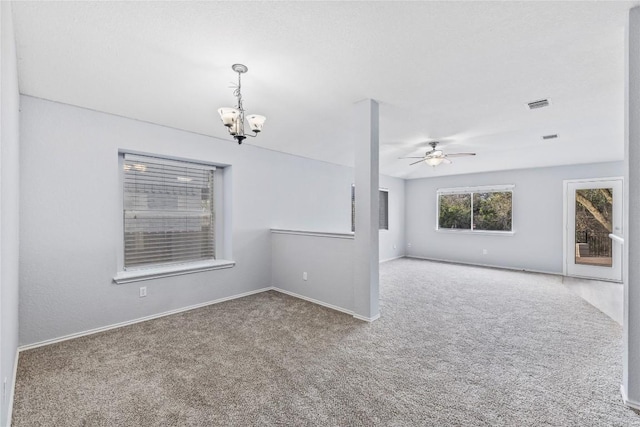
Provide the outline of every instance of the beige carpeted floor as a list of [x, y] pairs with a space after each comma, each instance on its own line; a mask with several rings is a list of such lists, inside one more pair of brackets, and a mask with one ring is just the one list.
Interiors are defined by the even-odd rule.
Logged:
[[14, 426], [210, 426], [215, 425], [432, 426], [640, 426], [640, 417], [621, 403], [619, 388], [621, 373], [621, 327], [562, 286], [558, 277], [404, 259], [381, 264], [381, 319], [369, 325], [340, 313], [272, 291], [29, 351], [20, 354], [13, 420]]

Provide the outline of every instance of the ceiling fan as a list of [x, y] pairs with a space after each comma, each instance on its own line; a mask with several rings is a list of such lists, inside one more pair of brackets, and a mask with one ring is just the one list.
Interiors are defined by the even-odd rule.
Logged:
[[434, 167], [444, 163], [449, 164], [453, 162], [448, 158], [453, 157], [475, 156], [477, 153], [454, 153], [446, 154], [441, 150], [436, 148], [439, 143], [438, 141], [434, 141], [429, 143], [431, 150], [426, 152], [424, 156], [418, 157], [403, 157], [400, 159], [421, 159], [417, 161], [410, 164], [410, 165], [414, 165], [424, 161], [427, 164]]

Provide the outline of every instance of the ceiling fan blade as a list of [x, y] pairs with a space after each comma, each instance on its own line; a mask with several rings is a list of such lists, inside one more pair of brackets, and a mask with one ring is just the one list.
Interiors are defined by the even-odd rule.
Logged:
[[452, 162], [452, 161], [446, 158], [443, 158], [442, 161], [442, 163], [449, 164], [453, 163]]
[[424, 159], [424, 156], [421, 156], [417, 157], [401, 157], [397, 159]]
[[424, 158], [421, 158], [421, 160], [411, 163], [410, 165], [414, 165], [420, 163], [424, 161]]
[[446, 154], [446, 157], [459, 157], [470, 156], [474, 156], [477, 154], [475, 153], [452, 153], [450, 154]]

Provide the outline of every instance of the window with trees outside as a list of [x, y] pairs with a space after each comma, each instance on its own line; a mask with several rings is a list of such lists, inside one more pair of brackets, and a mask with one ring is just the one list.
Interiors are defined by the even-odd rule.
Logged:
[[490, 232], [513, 232], [512, 215], [512, 205], [513, 185], [503, 185], [501, 186], [442, 189], [437, 191], [438, 201], [438, 218], [437, 229], [444, 230]]

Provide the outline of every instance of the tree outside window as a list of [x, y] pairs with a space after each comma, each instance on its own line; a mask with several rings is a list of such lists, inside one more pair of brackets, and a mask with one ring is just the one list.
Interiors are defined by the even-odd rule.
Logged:
[[481, 231], [512, 232], [512, 191], [505, 191], [485, 189], [480, 190], [458, 191], [447, 193], [447, 189], [438, 192], [438, 229]]

